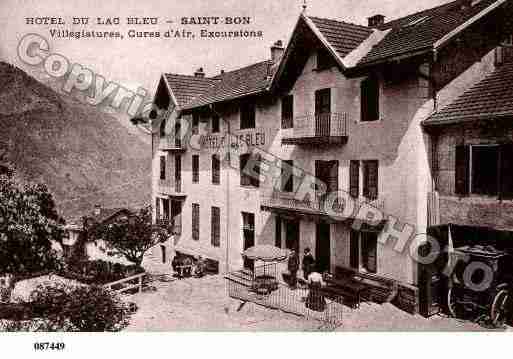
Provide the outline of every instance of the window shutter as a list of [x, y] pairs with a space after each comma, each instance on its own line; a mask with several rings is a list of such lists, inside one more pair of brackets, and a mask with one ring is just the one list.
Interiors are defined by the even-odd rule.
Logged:
[[328, 188], [328, 193], [339, 191], [338, 190], [338, 161], [334, 160], [335, 161], [330, 161], [329, 175]]
[[199, 156], [197, 155], [193, 155], [192, 158], [192, 182], [196, 183], [199, 182]]
[[372, 200], [378, 199], [378, 174], [379, 162], [375, 160], [371, 160], [369, 161], [364, 161], [364, 181], [363, 194], [365, 198]]
[[156, 220], [159, 220], [160, 218], [160, 198], [156, 198], [155, 201]]
[[212, 246], [217, 247], [221, 246], [220, 245], [220, 208], [218, 207], [212, 207], [211, 210], [211, 242]]
[[350, 236], [350, 266], [355, 269], [359, 269], [359, 232], [355, 230], [351, 229]]
[[160, 156], [160, 178], [161, 180], [165, 180], [166, 178], [166, 160], [165, 156]]
[[349, 186], [350, 192], [350, 196], [354, 198], [358, 198], [359, 196], [359, 180], [360, 162], [356, 160], [351, 160], [350, 163], [350, 182]]
[[215, 154], [213, 155], [212, 156], [212, 183], [215, 184], [219, 184], [220, 182], [220, 162], [218, 157], [219, 156]]
[[200, 212], [199, 214], [200, 210], [199, 204], [192, 203], [192, 239], [195, 240], [199, 240], [199, 230], [200, 222], [199, 224], [200, 218], [199, 219]]
[[455, 193], [461, 195], [467, 195], [469, 192], [469, 172], [470, 150], [470, 146], [458, 145], [456, 148], [456, 152], [455, 157], [456, 161], [455, 166]]
[[513, 199], [513, 144], [505, 144], [500, 146], [500, 165], [499, 169], [500, 173], [500, 199]]

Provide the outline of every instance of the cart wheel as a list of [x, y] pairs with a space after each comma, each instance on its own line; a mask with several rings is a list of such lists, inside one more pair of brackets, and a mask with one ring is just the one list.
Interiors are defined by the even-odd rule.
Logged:
[[491, 308], [490, 317], [492, 322], [495, 326], [499, 326], [503, 324], [507, 318], [507, 313], [509, 302], [509, 293], [507, 289], [503, 289], [498, 291], [493, 300]]
[[456, 318], [457, 316], [457, 304], [455, 296], [454, 289], [451, 285], [448, 289], [447, 296], [447, 305], [449, 313], [452, 317]]

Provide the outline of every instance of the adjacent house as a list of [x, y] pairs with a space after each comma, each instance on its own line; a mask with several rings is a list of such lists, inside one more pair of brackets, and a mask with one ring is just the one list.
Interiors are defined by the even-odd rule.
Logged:
[[[170, 222], [175, 234], [153, 254], [164, 268], [176, 252], [203, 256], [219, 262], [222, 271], [252, 266], [240, 254], [253, 244], [272, 244], [282, 248], [312, 249], [318, 271], [353, 271], [378, 280], [392, 280], [417, 303], [419, 292], [419, 277], [423, 270], [410, 249], [411, 240], [442, 222], [489, 226], [509, 230], [512, 219], [510, 157], [511, 132], [506, 125], [511, 111], [511, 78], [510, 52], [512, 0], [459, 0], [387, 22], [382, 14], [370, 17], [366, 26], [301, 14], [285, 49], [279, 40], [270, 48], [270, 59], [210, 77], [201, 68], [192, 75], [163, 74], [157, 88], [152, 117], [158, 120], [153, 136], [153, 199], [156, 219]], [[339, 195], [334, 203], [331, 192]]]
[[100, 259], [112, 262], [118, 262], [124, 264], [130, 264], [126, 259], [110, 256], [102, 241], [92, 240], [90, 234], [94, 227], [100, 224], [107, 224], [119, 219], [125, 218], [132, 215], [132, 211], [126, 208], [103, 208], [99, 205], [95, 205], [94, 210], [90, 213], [77, 220], [68, 222], [65, 227], [65, 236], [63, 240], [62, 247], [63, 256], [68, 257], [75, 255], [92, 260]]

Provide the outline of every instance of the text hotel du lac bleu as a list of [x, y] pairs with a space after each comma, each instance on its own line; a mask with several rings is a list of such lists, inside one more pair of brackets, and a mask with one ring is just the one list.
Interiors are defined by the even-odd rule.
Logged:
[[176, 19], [155, 17], [63, 17], [43, 16], [41, 17], [24, 17], [25, 24], [29, 25], [45, 27], [48, 31], [49, 36], [53, 38], [63, 38], [78, 39], [83, 38], [126, 39], [189, 39], [202, 38], [206, 39], [247, 38], [263, 38], [263, 30], [254, 26], [254, 18], [247, 16], [205, 16], [181, 17]]

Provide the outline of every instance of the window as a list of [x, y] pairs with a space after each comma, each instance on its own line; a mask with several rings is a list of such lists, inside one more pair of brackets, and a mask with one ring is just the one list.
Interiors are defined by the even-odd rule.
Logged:
[[513, 144], [508, 144], [496, 145], [480, 145], [456, 146], [456, 153], [455, 176], [455, 194], [466, 195], [470, 193], [480, 195], [497, 196], [502, 199], [513, 199]]
[[160, 156], [160, 180], [165, 180], [166, 178], [166, 160], [165, 156]]
[[220, 163], [219, 156], [215, 154], [213, 155], [212, 156], [212, 184], [220, 184]]
[[294, 187], [293, 184], [293, 160], [283, 160], [282, 162], [281, 173], [281, 181], [282, 191], [285, 192], [293, 192]]
[[349, 193], [352, 198], [358, 198], [359, 196], [359, 182], [360, 162], [357, 160], [352, 160], [350, 161], [349, 186]]
[[220, 208], [218, 207], [214, 207], [214, 205], [211, 209], [211, 242], [212, 246], [217, 247], [221, 246], [220, 245]]
[[376, 200], [378, 197], [378, 174], [379, 162], [376, 160], [368, 160], [363, 162], [363, 196], [370, 200]]
[[260, 174], [259, 165], [260, 161], [258, 156], [250, 154], [244, 154], [240, 156], [240, 182], [241, 186], [248, 186], [259, 187], [259, 172]]
[[281, 128], [284, 129], [288, 129], [293, 127], [293, 95], [289, 95], [282, 98], [282, 107], [281, 112], [282, 110], [281, 117], [282, 121], [281, 122]]
[[327, 89], [323, 89], [315, 91], [315, 115], [329, 113], [331, 112], [331, 90], [332, 89], [328, 88]]
[[240, 110], [240, 129], [248, 129], [255, 128], [255, 104], [249, 101], [246, 101], [241, 103]]
[[161, 119], [163, 120], [161, 121], [159, 129], [160, 129], [159, 134], [160, 132], [160, 137], [164, 137], [166, 136], [165, 129], [166, 125], [166, 121], [165, 119]]
[[317, 66], [316, 70], [319, 71], [328, 69], [335, 65], [332, 57], [328, 50], [324, 48], [322, 48], [317, 51], [316, 58], [316, 66]]
[[218, 133], [220, 130], [220, 119], [218, 115], [214, 114], [212, 118], [212, 132], [214, 133]]
[[377, 273], [377, 233], [373, 232], [361, 232], [361, 247], [362, 269], [371, 273]]
[[161, 200], [163, 201], [162, 202], [163, 218], [165, 222], [169, 223], [170, 217], [170, 204], [169, 199], [165, 198]]
[[192, 134], [195, 135], [199, 134], [199, 127], [200, 117], [198, 113], [194, 113], [192, 116]]
[[192, 207], [192, 239], [197, 241], [199, 240], [200, 220], [200, 208], [199, 204], [193, 202]]
[[379, 120], [379, 81], [375, 76], [371, 76], [361, 82], [361, 121], [364, 122], [376, 121]]
[[199, 181], [199, 155], [192, 155], [192, 182], [194, 183], [198, 183]]

